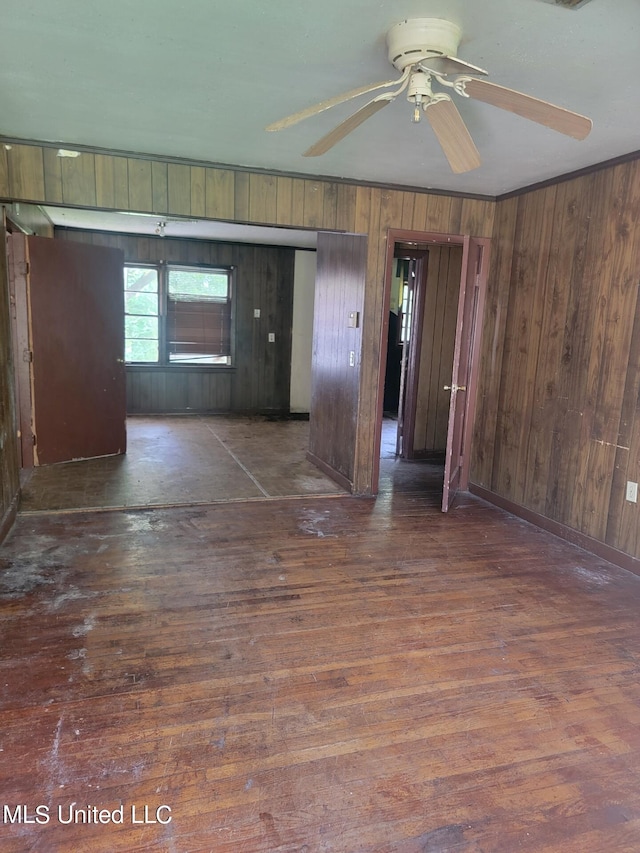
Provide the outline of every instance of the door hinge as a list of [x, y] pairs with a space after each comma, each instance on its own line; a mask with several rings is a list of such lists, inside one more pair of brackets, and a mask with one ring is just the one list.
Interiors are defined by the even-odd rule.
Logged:
[[32, 433], [32, 440], [34, 447], [37, 443], [36, 433], [35, 435], [35, 433]]
[[33, 361], [33, 352], [29, 349], [24, 348], [23, 353], [23, 362], [30, 363]]
[[30, 269], [28, 261], [17, 262], [17, 271], [19, 275], [24, 276], [29, 275]]

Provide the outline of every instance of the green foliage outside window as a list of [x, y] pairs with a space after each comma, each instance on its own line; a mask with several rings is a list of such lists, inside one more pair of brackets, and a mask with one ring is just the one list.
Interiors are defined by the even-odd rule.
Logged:
[[157, 269], [130, 267], [125, 267], [124, 274], [125, 300], [125, 362], [157, 362], [159, 358], [159, 303], [158, 274]]
[[170, 297], [192, 297], [202, 302], [208, 298], [214, 300], [226, 300], [228, 296], [228, 275], [224, 273], [188, 270], [184, 271], [180, 270], [170, 269], [168, 290]]

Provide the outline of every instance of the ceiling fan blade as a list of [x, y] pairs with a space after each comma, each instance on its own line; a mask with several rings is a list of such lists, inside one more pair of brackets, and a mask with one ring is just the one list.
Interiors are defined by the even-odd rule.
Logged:
[[471, 136], [455, 104], [449, 99], [443, 99], [430, 104], [425, 111], [427, 117], [433, 130], [454, 173], [458, 174], [470, 171], [480, 166], [481, 162], [479, 154]]
[[492, 105], [548, 127], [553, 130], [570, 136], [579, 140], [586, 138], [592, 127], [591, 119], [566, 109], [536, 98], [484, 80], [470, 79], [464, 82], [464, 90], [470, 97]]
[[303, 120], [313, 116], [333, 107], [364, 94], [401, 83], [407, 76], [406, 72], [401, 77], [394, 80], [381, 82], [357, 88], [321, 102], [268, 125], [264, 130], [271, 131], [278, 131], [294, 125]]
[[302, 154], [306, 157], [322, 155], [354, 130], [366, 120], [392, 101], [395, 95], [383, 95], [369, 102], [360, 109], [345, 120]]
[[478, 75], [487, 75], [487, 71], [483, 69], [456, 57], [443, 55], [427, 57], [419, 62], [420, 67], [439, 75], [469, 74]]

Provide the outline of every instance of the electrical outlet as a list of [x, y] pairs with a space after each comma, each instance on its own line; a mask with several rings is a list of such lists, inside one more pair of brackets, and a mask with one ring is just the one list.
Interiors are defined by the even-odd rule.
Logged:
[[272, 343], [275, 342], [275, 333], [271, 332], [269, 332], [268, 335], [268, 342]]
[[261, 312], [260, 308], [254, 308], [253, 315], [255, 319], [260, 318]]
[[631, 481], [627, 481], [626, 490], [626, 500], [630, 502], [637, 503], [638, 499], [638, 483]]
[[349, 354], [349, 366], [354, 368], [355, 364], [355, 351], [350, 351]]

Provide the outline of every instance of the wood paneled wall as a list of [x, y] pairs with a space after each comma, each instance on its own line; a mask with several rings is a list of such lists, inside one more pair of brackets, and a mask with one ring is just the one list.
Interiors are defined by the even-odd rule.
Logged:
[[[234, 286], [235, 362], [233, 368], [171, 367], [127, 367], [127, 408], [129, 413], [240, 411], [251, 412], [288, 411], [290, 378], [293, 283], [295, 251], [289, 248], [154, 237], [143, 237], [55, 228], [56, 238], [120, 248], [125, 252], [125, 261], [143, 263], [165, 261], [169, 263], [235, 266]], [[268, 343], [268, 332], [275, 332], [275, 343]], [[261, 308], [260, 319], [253, 317], [253, 308]]]
[[630, 555], [640, 557], [639, 505], [625, 501], [626, 481], [640, 481], [640, 227], [640, 162], [634, 161], [498, 202], [483, 344], [481, 388], [475, 431], [471, 481], [521, 506]]
[[446, 446], [450, 399], [450, 392], [444, 390], [444, 386], [451, 383], [458, 302], [462, 264], [462, 246], [435, 246], [429, 248], [424, 312], [413, 447], [414, 453], [438, 451], [444, 451]]
[[202, 165], [170, 162], [161, 158], [147, 158], [85, 152], [75, 159], [58, 158], [56, 148], [43, 145], [13, 143], [9, 151], [0, 145], [0, 198], [87, 207], [203, 217], [245, 223], [346, 231], [368, 235], [368, 240], [363, 317], [360, 385], [357, 404], [354, 457], [354, 491], [367, 494], [372, 489], [376, 448], [375, 421], [378, 404], [378, 384], [383, 310], [386, 236], [389, 227], [453, 234], [466, 234], [491, 237], [495, 205], [491, 200], [445, 196], [430, 193], [267, 174]]
[[[0, 199], [203, 217], [239, 222], [354, 232], [368, 235], [359, 389], [355, 425], [353, 478], [355, 491], [366, 493], [372, 485], [384, 287], [386, 235], [388, 227], [495, 237], [483, 337], [482, 375], [474, 435], [473, 482], [634, 556], [640, 556], [638, 505], [623, 500], [626, 480], [639, 481], [640, 306], [638, 301], [640, 218], [640, 165], [637, 160], [500, 202], [258, 173], [168, 160], [86, 152], [74, 160], [57, 158], [55, 148], [36, 144], [13, 144], [9, 151], [0, 146]], [[11, 381], [4, 365], [2, 381]]]

